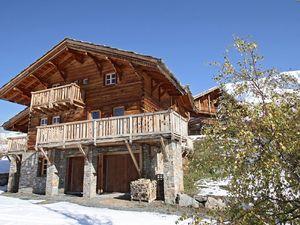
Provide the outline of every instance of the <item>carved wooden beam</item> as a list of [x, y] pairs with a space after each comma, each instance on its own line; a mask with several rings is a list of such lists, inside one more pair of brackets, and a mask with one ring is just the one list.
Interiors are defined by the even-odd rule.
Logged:
[[40, 83], [43, 87], [44, 88], [46, 89], [48, 86], [45, 82], [41, 81], [36, 75], [32, 74], [28, 75], [31, 77], [32, 77]]
[[139, 73], [137, 67], [136, 69], [135, 65], [128, 61], [129, 68], [130, 66], [134, 71], [134, 72], [137, 77], [138, 78], [142, 80], [145, 78]]
[[118, 74], [119, 77], [121, 81], [123, 74], [121, 67], [116, 61], [109, 57], [107, 57], [109, 63], [110, 63], [114, 70], [116, 74]]
[[167, 147], [166, 145], [165, 145], [163, 137], [161, 137], [160, 140], [161, 141], [162, 153], [165, 161], [169, 161], [169, 156], [168, 158], [167, 149], [166, 151]]
[[36, 148], [37, 151], [40, 150], [48, 162], [48, 163], [52, 163], [51, 162], [46, 152], [45, 152], [43, 148]]
[[103, 72], [103, 65], [102, 67], [103, 60], [99, 60], [97, 57], [92, 54], [88, 52], [85, 52], [86, 55], [92, 59], [96, 66], [100, 76], [102, 76]]
[[74, 59], [81, 64], [82, 64], [86, 61], [84, 59], [84, 55], [80, 53], [79, 53], [75, 50], [68, 48], [66, 48], [66, 51], [71, 54]]
[[53, 61], [49, 61], [50, 64], [54, 66], [59, 73], [64, 82], [66, 82], [66, 78], [67, 74], [66, 73], [59, 65], [60, 64], [58, 64]]
[[159, 87], [159, 101], [161, 101], [161, 99], [164, 95], [166, 93], [166, 89], [162, 88], [161, 84]]
[[78, 144], [78, 148], [80, 152], [81, 152], [85, 159], [88, 159], [88, 155], [87, 154], [84, 150], [81, 144]]
[[13, 90], [17, 92], [24, 98], [30, 101], [31, 99], [30, 95], [26, 93], [24, 93], [26, 92], [17, 87], [14, 87]]
[[155, 81], [157, 80], [151, 79], [151, 95], [152, 97], [153, 93], [159, 86], [160, 85], [159, 82]]

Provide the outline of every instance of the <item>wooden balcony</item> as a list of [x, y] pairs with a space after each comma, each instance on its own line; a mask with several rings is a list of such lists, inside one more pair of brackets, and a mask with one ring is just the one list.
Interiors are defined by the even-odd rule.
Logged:
[[17, 136], [15, 137], [11, 137], [7, 138], [7, 148], [6, 152], [7, 154], [16, 153], [20, 153], [26, 151], [27, 151], [27, 136]]
[[57, 87], [39, 91], [36, 92], [32, 92], [31, 103], [31, 111], [38, 111], [42, 112], [55, 111], [67, 110], [71, 108], [83, 107], [84, 105], [81, 95], [80, 87], [77, 84], [73, 83], [66, 85]]
[[37, 128], [36, 147], [68, 147], [75, 146], [79, 144], [91, 144], [98, 145], [117, 142], [126, 140], [131, 141], [144, 140], [148, 139], [149, 140], [159, 138], [162, 136], [176, 138], [185, 138], [188, 134], [188, 121], [177, 113], [173, 111], [162, 111], [160, 112], [148, 113], [117, 117], [112, 117], [100, 119], [67, 123], [55, 125], [41, 126]]

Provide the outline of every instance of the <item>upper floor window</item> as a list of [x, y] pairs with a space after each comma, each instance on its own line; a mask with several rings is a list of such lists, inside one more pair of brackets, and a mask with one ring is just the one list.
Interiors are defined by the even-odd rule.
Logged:
[[59, 124], [60, 122], [60, 116], [54, 116], [52, 119], [52, 124]]
[[100, 111], [98, 110], [94, 110], [96, 111], [91, 111], [91, 119], [100, 119], [101, 115]]
[[43, 126], [47, 125], [48, 123], [48, 118], [41, 118], [40, 121], [40, 125]]
[[106, 74], [105, 77], [105, 85], [112, 85], [117, 83], [117, 77], [116, 73], [108, 73], [110, 74]]
[[124, 116], [125, 111], [124, 108], [125, 107], [115, 107], [113, 110], [114, 117], [115, 116]]

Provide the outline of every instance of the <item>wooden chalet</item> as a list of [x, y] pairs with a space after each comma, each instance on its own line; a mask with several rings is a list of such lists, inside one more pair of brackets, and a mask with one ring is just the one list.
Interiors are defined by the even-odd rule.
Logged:
[[94, 197], [96, 193], [111, 192], [129, 192], [129, 183], [141, 177], [155, 179], [159, 175], [164, 178], [163, 187], [165, 201], [171, 203], [175, 201], [176, 194], [183, 191], [181, 150], [188, 147], [188, 123], [190, 116], [198, 111], [189, 90], [181, 86], [179, 82], [160, 59], [114, 48], [70, 39], [65, 39], [24, 70], [0, 89], [0, 98], [12, 102], [27, 106], [24, 110], [2, 125], [5, 129], [27, 133], [26, 144], [23, 149], [17, 148], [17, 152], [12, 150], [10, 154], [17, 164], [10, 177], [14, 177], [9, 182], [9, 191], [32, 191], [36, 193], [45, 193], [50, 196], [60, 193], [81, 193], [86, 197]]
[[213, 121], [217, 112], [219, 104], [219, 99], [221, 95], [221, 89], [218, 87], [214, 87], [210, 89], [209, 89], [194, 96], [194, 103], [197, 110], [196, 114], [195, 115], [194, 113], [189, 122], [189, 133], [192, 135], [197, 135], [201, 134], [203, 126], [211, 124]]

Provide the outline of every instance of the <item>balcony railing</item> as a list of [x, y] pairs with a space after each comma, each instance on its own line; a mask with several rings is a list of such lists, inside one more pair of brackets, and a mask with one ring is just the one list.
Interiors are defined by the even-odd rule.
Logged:
[[17, 136], [15, 137], [11, 137], [7, 138], [7, 152], [8, 154], [14, 152], [20, 152], [27, 151], [27, 136]]
[[41, 126], [37, 128], [37, 132], [36, 147], [63, 147], [70, 145], [85, 143], [95, 144], [125, 140], [151, 139], [163, 135], [167, 135], [175, 137], [186, 137], [188, 134], [188, 121], [177, 113], [173, 111], [162, 111], [160, 112], [148, 113], [125, 116], [104, 118], [102, 119], [66, 123], [55, 125]]
[[35, 92], [32, 92], [31, 105], [31, 110], [41, 110], [41, 111], [49, 109], [56, 108], [66, 109], [65, 106], [69, 106], [82, 107], [84, 104], [83, 100], [82, 100], [80, 88], [77, 84], [74, 83], [62, 86], [48, 89]]

